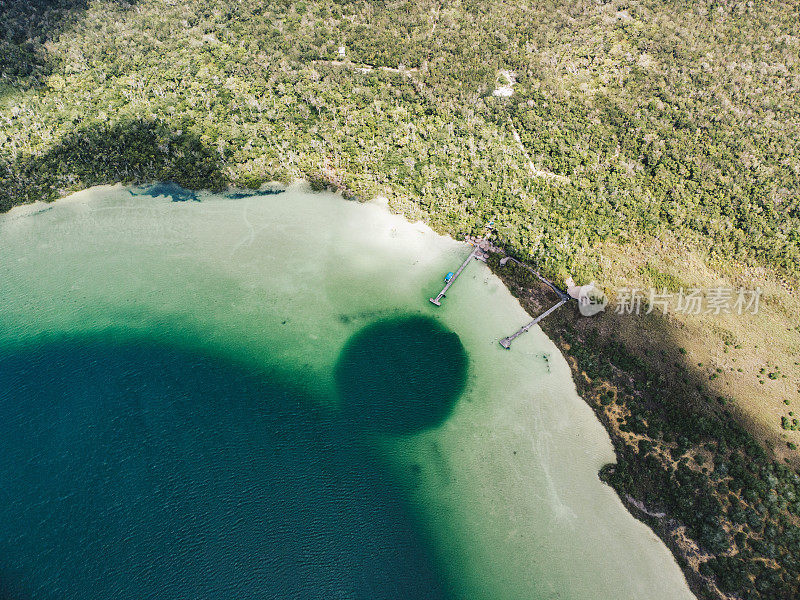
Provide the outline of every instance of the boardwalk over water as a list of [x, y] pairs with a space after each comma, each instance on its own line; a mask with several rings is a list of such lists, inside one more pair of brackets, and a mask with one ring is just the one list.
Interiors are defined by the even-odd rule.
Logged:
[[511, 342], [519, 336], [524, 333], [568, 301], [568, 298], [562, 298], [561, 300], [544, 312], [522, 327], [512, 335], [500, 340], [500, 345], [507, 349], [510, 349]]
[[558, 295], [559, 301], [534, 319], [523, 326], [513, 334], [504, 338], [498, 343], [505, 348], [509, 350], [513, 340], [520, 336], [571, 299], [571, 296], [561, 289], [548, 279], [529, 266], [511, 257], [505, 257], [499, 261], [502, 267], [510, 260], [531, 272], [534, 276], [551, 289]]
[[[505, 348], [509, 349], [513, 341], [560, 307], [572, 299], [568, 294], [528, 265], [512, 257], [506, 256], [500, 260], [500, 266], [505, 265], [509, 260], [531, 272], [535, 277], [555, 292], [559, 299], [557, 303], [523, 326], [513, 334], [504, 338], [498, 343]], [[430, 302], [437, 306], [441, 306], [441, 302], [446, 293], [473, 258], [485, 260], [489, 253], [481, 248], [486, 248], [486, 243], [491, 232], [491, 224], [484, 237], [480, 240], [470, 241], [474, 246], [473, 250], [456, 271], [446, 282], [439, 294], [434, 298], [429, 298]], [[501, 250], [492, 248], [500, 252]]]
[[[450, 279], [446, 283], [436, 298], [430, 298], [429, 301], [437, 306], [441, 306], [441, 300], [444, 298], [447, 291], [452, 285], [463, 271], [471, 260], [481, 251], [481, 243], [476, 243], [473, 250]], [[487, 240], [492, 230], [489, 230], [481, 241], [483, 242]]]

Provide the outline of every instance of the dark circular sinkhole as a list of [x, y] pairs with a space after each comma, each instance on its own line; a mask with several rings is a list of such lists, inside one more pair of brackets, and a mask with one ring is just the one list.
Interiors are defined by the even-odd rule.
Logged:
[[423, 316], [412, 316], [376, 322], [362, 329], [349, 339], [340, 355], [335, 371], [335, 377], [346, 417], [357, 426], [378, 432], [407, 434], [438, 426], [448, 417], [465, 387], [468, 362], [466, 351], [457, 335], [434, 320]]

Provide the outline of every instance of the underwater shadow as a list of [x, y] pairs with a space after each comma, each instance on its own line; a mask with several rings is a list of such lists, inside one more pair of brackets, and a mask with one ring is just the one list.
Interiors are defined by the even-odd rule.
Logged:
[[0, 569], [0, 600], [31, 600], [31, 596], [28, 592], [23, 591], [16, 579], [1, 571]]

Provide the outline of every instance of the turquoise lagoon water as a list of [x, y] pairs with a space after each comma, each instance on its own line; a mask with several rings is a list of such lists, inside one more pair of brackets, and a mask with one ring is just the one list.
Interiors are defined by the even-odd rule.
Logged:
[[610, 599], [692, 598], [676, 564], [659, 539], [627, 513], [614, 493], [596, 478], [599, 466], [614, 459], [609, 439], [590, 410], [576, 394], [567, 364], [540, 330], [530, 331], [507, 353], [496, 342], [526, 320], [526, 314], [481, 263], [471, 264], [439, 309], [426, 302], [468, 249], [372, 204], [362, 205], [296, 188], [278, 195], [224, 197], [202, 194], [174, 203], [163, 185], [152, 192], [115, 187], [95, 188], [55, 204], [17, 208], [0, 220], [0, 598], [309, 598]]

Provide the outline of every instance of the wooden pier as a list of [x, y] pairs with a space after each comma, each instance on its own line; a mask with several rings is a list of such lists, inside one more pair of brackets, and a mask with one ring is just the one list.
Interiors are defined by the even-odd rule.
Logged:
[[522, 327], [516, 332], [510, 336], [507, 337], [500, 340], [500, 345], [507, 349], [510, 349], [511, 342], [519, 336], [526, 332], [535, 325], [568, 301], [570, 298], [562, 298], [561, 300], [544, 312]]
[[441, 306], [441, 301], [447, 291], [466, 267], [469, 262], [476, 254], [480, 248], [477, 244], [474, 249], [450, 279], [446, 283], [436, 298], [430, 298], [429, 301], [437, 306]]
[[[471, 260], [478, 255], [479, 252], [482, 252], [481, 243], [476, 243], [474, 248], [469, 255], [450, 279], [446, 283], [436, 298], [429, 298], [430, 302], [437, 306], [441, 306], [441, 301], [444, 297], [447, 291], [466, 267]], [[492, 230], [489, 230], [481, 241], [482, 242], [487, 240]]]
[[[548, 279], [529, 266], [514, 258], [506, 256], [500, 260], [500, 266], [505, 265], [509, 260], [528, 270], [538, 279], [554, 291], [558, 296], [558, 302], [528, 323], [524, 325], [513, 334], [500, 340], [500, 345], [509, 350], [513, 341], [571, 299], [567, 292], [561, 289]], [[475, 247], [458, 269], [446, 282], [439, 294], [434, 298], [429, 298], [430, 302], [437, 306], [441, 306], [441, 302], [446, 293], [473, 258], [486, 260], [489, 252], [487, 244], [488, 238], [491, 233], [492, 222], [487, 227], [486, 235], [481, 239], [467, 238]], [[492, 247], [492, 251], [502, 252], [502, 249]]]
[[529, 271], [543, 283], [553, 290], [559, 296], [559, 301], [547, 310], [522, 327], [513, 334], [500, 340], [500, 345], [510, 350], [511, 342], [534, 326], [561, 306], [571, 300], [569, 294], [561, 289], [548, 279], [544, 277], [534, 269], [512, 257], [505, 257], [500, 260], [500, 265], [503, 266], [510, 260]]

